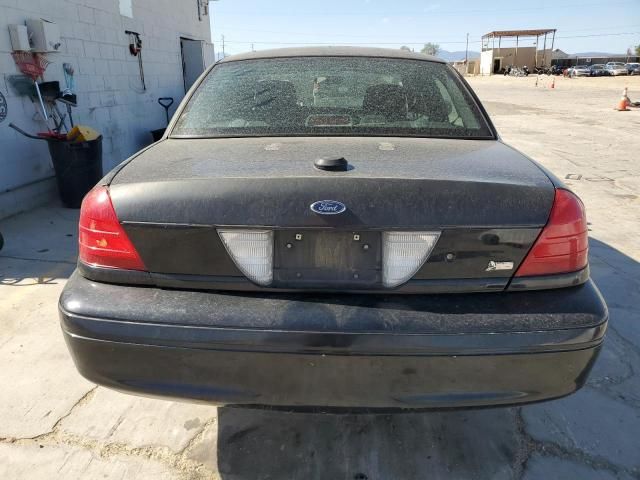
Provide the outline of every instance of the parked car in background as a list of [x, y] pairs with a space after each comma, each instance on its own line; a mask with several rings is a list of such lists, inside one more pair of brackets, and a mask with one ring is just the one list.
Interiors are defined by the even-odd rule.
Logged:
[[627, 69], [624, 63], [618, 62], [608, 62], [605, 66], [607, 73], [612, 76], [627, 75], [629, 74]]
[[589, 274], [587, 221], [583, 203], [556, 176], [502, 141], [476, 96], [462, 77], [441, 59], [405, 51], [368, 48], [326, 47], [268, 50], [227, 57], [212, 66], [181, 104], [162, 139], [113, 169], [84, 199], [79, 220], [79, 263], [60, 297], [59, 308], [64, 336], [79, 372], [98, 384], [128, 392], [250, 407], [338, 409], [402, 409], [504, 405], [539, 401], [566, 396], [583, 386], [600, 351], [608, 322], [607, 306]]
[[587, 76], [591, 76], [591, 71], [589, 66], [585, 65], [576, 65], [569, 70], [569, 76], [572, 77]]
[[605, 68], [605, 64], [594, 64], [589, 67], [590, 72], [590, 76], [596, 76], [594, 77], [600, 76], [604, 76], [608, 75], [608, 73]]
[[627, 69], [629, 75], [640, 75], [640, 63], [628, 63], [624, 65]]

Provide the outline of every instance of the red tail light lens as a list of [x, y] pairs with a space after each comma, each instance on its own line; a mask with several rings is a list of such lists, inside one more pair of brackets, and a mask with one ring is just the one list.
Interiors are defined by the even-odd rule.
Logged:
[[107, 188], [102, 186], [97, 186], [88, 193], [82, 202], [79, 225], [79, 258], [83, 263], [93, 266], [122, 269], [137, 270], [146, 270], [142, 260], [120, 224], [109, 195]]
[[584, 206], [577, 196], [567, 190], [557, 189], [551, 213], [547, 224], [516, 273], [516, 277], [543, 275], [574, 272], [586, 268], [588, 261], [588, 230]]

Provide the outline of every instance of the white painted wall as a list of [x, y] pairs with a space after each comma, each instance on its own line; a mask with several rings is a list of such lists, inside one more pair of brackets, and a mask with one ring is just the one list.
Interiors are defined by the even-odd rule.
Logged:
[[491, 75], [493, 72], [493, 61], [498, 58], [502, 59], [502, 67], [506, 68], [512, 64], [521, 68], [526, 65], [531, 71], [536, 64], [536, 54], [537, 56], [537, 64], [540, 66], [544, 64], [550, 67], [552, 56], [552, 52], [549, 48], [545, 51], [541, 50], [536, 50], [536, 47], [519, 47], [516, 53], [516, 48], [512, 47], [496, 48], [492, 50], [481, 51], [480, 70], [481, 75]]
[[[164, 109], [156, 103], [158, 97], [175, 97], [172, 113], [184, 94], [180, 45], [180, 36], [211, 42], [209, 17], [198, 18], [197, 3], [189, 0], [131, 0], [133, 18], [120, 15], [122, 0], [0, 0], [0, 91], [8, 101], [8, 117], [0, 126], [0, 219], [50, 200], [55, 194], [55, 185], [50, 178], [53, 174], [46, 143], [24, 138], [8, 127], [10, 121], [30, 132], [47, 130], [35, 105], [28, 98], [18, 97], [10, 86], [7, 77], [19, 73], [10, 54], [9, 24], [24, 24], [26, 19], [42, 17], [56, 22], [60, 27], [62, 43], [61, 52], [49, 54], [50, 65], [44, 75], [45, 81], [57, 80], [65, 87], [62, 65], [66, 61], [74, 66], [79, 107], [73, 109], [74, 123], [92, 126], [103, 134], [103, 161], [105, 173], [132, 154], [152, 141], [148, 131], [166, 126]], [[140, 32], [143, 43], [142, 54], [147, 91], [142, 92], [137, 58], [129, 54], [127, 30]]]
[[493, 54], [493, 50], [486, 50], [481, 52], [480, 63], [480, 75], [492, 75]]

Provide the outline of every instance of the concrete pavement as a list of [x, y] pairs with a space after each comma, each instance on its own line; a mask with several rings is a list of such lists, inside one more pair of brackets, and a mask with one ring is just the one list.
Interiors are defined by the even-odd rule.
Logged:
[[0, 253], [0, 358], [2, 385], [0, 392], [0, 478], [22, 479], [75, 478], [198, 479], [408, 479], [427, 478], [486, 479], [640, 479], [640, 243], [637, 232], [640, 221], [640, 110], [624, 113], [612, 111], [624, 83], [629, 83], [631, 97], [640, 97], [640, 79], [557, 79], [555, 89], [534, 86], [535, 78], [492, 78], [470, 79], [505, 140], [542, 163], [574, 188], [586, 203], [590, 221], [592, 274], [607, 301], [611, 312], [610, 330], [601, 356], [585, 389], [565, 399], [526, 407], [391, 415], [331, 415], [293, 414], [214, 407], [129, 396], [95, 386], [78, 376], [66, 349], [57, 322], [56, 301], [75, 261], [77, 212], [52, 205], [0, 222], [7, 243]]

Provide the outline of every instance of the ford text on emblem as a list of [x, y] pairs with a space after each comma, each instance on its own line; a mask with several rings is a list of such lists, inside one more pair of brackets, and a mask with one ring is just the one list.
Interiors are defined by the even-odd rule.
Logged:
[[333, 215], [342, 213], [346, 210], [346, 206], [342, 203], [337, 201], [331, 200], [322, 200], [313, 203], [309, 208], [315, 213], [325, 215]]

